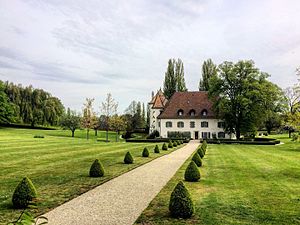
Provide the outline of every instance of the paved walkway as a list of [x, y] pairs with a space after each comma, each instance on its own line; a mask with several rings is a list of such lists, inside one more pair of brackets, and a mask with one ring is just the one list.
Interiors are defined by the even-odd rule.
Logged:
[[45, 214], [49, 221], [49, 225], [125, 225], [132, 225], [142, 212], [182, 165], [186, 160], [194, 151], [199, 144], [198, 141], [192, 141], [185, 146], [167, 155], [163, 156], [148, 163], [124, 174], [101, 185], [64, 204]]

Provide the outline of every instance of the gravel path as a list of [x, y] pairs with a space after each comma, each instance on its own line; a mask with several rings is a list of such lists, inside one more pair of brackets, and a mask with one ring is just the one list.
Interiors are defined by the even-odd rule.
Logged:
[[198, 141], [192, 141], [185, 146], [167, 155], [163, 156], [148, 163], [124, 174], [101, 185], [64, 204], [45, 214], [49, 221], [49, 225], [124, 225], [132, 225], [138, 217], [151, 201], [159, 192], [171, 178], [186, 160], [195, 150], [199, 143]]

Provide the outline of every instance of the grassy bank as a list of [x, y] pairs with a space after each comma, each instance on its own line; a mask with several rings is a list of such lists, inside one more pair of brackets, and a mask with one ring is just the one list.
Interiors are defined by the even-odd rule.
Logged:
[[300, 224], [300, 144], [291, 142], [287, 137], [278, 136], [285, 144], [274, 146], [221, 145], [209, 145], [206, 156], [203, 161], [204, 166], [200, 168], [202, 178], [200, 182], [193, 183], [185, 182], [186, 186], [189, 190], [194, 201], [195, 207], [195, 215], [190, 219], [186, 220], [174, 219], [169, 216], [168, 206], [170, 194], [178, 181], [183, 179], [183, 175], [188, 163], [187, 161], [176, 174], [151, 203], [137, 221], [137, 224], [235, 224]]
[[[85, 131], [75, 131], [75, 138], [70, 138], [70, 131], [54, 130], [35, 130], [21, 129], [1, 128], [0, 134], [0, 224], [5, 224], [9, 221], [16, 219], [20, 211], [12, 208], [11, 201], [11, 197], [14, 190], [19, 181], [26, 175], [31, 178], [37, 189], [39, 198], [38, 209], [33, 212], [37, 215], [55, 207], [108, 180], [171, 151], [163, 151], [159, 154], [154, 154], [153, 151], [155, 144], [147, 143], [136, 143], [114, 142], [115, 138], [115, 134], [110, 132], [109, 137], [112, 142], [107, 143], [102, 141], [105, 139], [105, 132], [99, 132], [97, 139], [91, 131], [91, 139], [87, 142]], [[92, 178], [88, 177], [89, 168], [95, 158], [98, 158], [102, 162], [106, 171], [105, 177], [101, 178]], [[128, 165], [123, 164], [123, 160], [124, 156], [127, 151], [131, 152], [135, 160], [134, 164]], [[150, 152], [150, 158], [145, 158], [141, 157], [141, 153], [144, 147], [148, 147]], [[43, 135], [45, 138], [33, 138], [35, 135]]]

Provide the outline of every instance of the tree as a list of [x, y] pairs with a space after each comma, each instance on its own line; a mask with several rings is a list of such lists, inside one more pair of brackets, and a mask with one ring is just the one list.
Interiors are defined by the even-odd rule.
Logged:
[[0, 80], [0, 123], [9, 123], [14, 121], [14, 114], [13, 105], [10, 103], [8, 98], [5, 92], [4, 91], [4, 86], [2, 82]]
[[285, 116], [285, 129], [288, 130], [289, 134], [289, 137], [291, 137], [291, 133], [292, 133], [299, 128], [300, 124], [299, 116], [300, 112], [300, 86], [296, 85], [292, 86], [294, 87], [289, 87], [285, 89], [285, 96], [288, 108], [286, 113]]
[[202, 79], [200, 79], [199, 86], [199, 91], [208, 91], [209, 89], [209, 82], [210, 78], [217, 75], [217, 67], [213, 62], [211, 59], [205, 60], [202, 66]]
[[82, 125], [87, 131], [87, 141], [89, 138], [89, 132], [94, 126], [96, 122], [96, 116], [93, 110], [93, 105], [94, 99], [86, 98], [86, 102], [84, 104], [83, 113], [82, 122], [81, 120]]
[[169, 99], [170, 99], [172, 95], [176, 92], [176, 80], [174, 72], [174, 68], [175, 60], [173, 59], [169, 59], [168, 64], [167, 70], [165, 74], [164, 87], [164, 91], [163, 89], [164, 94], [168, 100]]
[[29, 124], [34, 127], [36, 125], [51, 125], [51, 126], [59, 124], [59, 120], [64, 112], [64, 107], [61, 102], [58, 98], [54, 97], [49, 93], [41, 89], [34, 89], [31, 85], [26, 87], [22, 87], [22, 85], [16, 85], [5, 81], [4, 90], [13, 109], [13, 113], [15, 116], [15, 121], [17, 122]]
[[142, 103], [138, 102], [136, 107], [136, 111], [133, 117], [133, 127], [136, 128], [141, 128], [143, 127], [143, 123], [142, 112], [141, 104]]
[[286, 99], [289, 111], [289, 113], [293, 114], [297, 111], [299, 111], [300, 107], [300, 86], [296, 85], [292, 86], [294, 87], [289, 87], [284, 90], [284, 92]]
[[105, 116], [105, 122], [106, 138], [106, 142], [108, 142], [108, 138], [109, 124], [109, 119], [111, 116], [116, 114], [118, 105], [112, 97], [113, 96], [109, 93], [108, 93], [106, 98], [104, 102], [102, 102], [101, 110], [103, 115]]
[[184, 72], [184, 68], [183, 63], [181, 59], [178, 59], [176, 63], [175, 61], [175, 72], [174, 70], [176, 81], [176, 91], [183, 92], [187, 91], [186, 85], [185, 83]]
[[277, 88], [265, 88], [268, 87], [274, 87], [274, 84], [267, 80], [268, 75], [259, 71], [255, 66], [253, 61], [240, 61], [235, 64], [231, 62], [225, 62], [219, 66], [220, 73], [216, 76], [210, 77], [209, 88], [209, 95], [214, 103], [214, 111], [219, 117], [225, 121], [225, 129], [230, 133], [235, 133], [238, 140], [242, 134], [253, 133], [266, 117], [266, 112], [272, 109], [279, 98], [279, 93]]
[[177, 91], [187, 91], [186, 84], [185, 86], [184, 72], [184, 68], [183, 63], [181, 59], [178, 59], [177, 61], [174, 59], [169, 59], [168, 64], [167, 70], [165, 74], [164, 84], [164, 88], [163, 92], [167, 99], [170, 99], [173, 94]]
[[143, 102], [142, 107], [142, 127], [146, 127], [146, 116], [145, 105]]
[[75, 130], [80, 128], [81, 117], [76, 112], [71, 110], [68, 108], [67, 112], [62, 118], [60, 124], [64, 129], [69, 129], [72, 133], [72, 137], [74, 137]]
[[117, 115], [113, 115], [113, 116], [109, 118], [109, 125], [110, 129], [116, 132], [116, 142], [120, 141], [119, 140], [119, 135], [120, 131], [124, 131], [126, 128], [126, 122], [123, 118], [123, 117]]

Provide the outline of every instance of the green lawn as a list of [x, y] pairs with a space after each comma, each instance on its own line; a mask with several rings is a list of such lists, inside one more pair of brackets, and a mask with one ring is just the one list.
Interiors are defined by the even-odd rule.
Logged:
[[[154, 154], [153, 151], [155, 144], [141, 143], [114, 142], [115, 138], [115, 134], [110, 132], [109, 137], [113, 141], [109, 143], [103, 142], [106, 132], [99, 132], [98, 137], [101, 141], [97, 141], [92, 131], [90, 141], [86, 140], [85, 131], [75, 131], [75, 138], [70, 138], [70, 131], [56, 130], [51, 131], [39, 130], [19, 129], [1, 128], [0, 134], [0, 224], [4, 224], [17, 218], [20, 212], [19, 210], [12, 209], [11, 201], [11, 197], [14, 190], [19, 181], [26, 175], [31, 178], [37, 189], [39, 198], [38, 209], [34, 211], [35, 215], [43, 213], [51, 208], [55, 207], [108, 180], [171, 151], [163, 151], [159, 154]], [[100, 159], [103, 164], [106, 171], [105, 177], [101, 178], [92, 178], [88, 177], [89, 169], [92, 163], [96, 158]], [[124, 156], [127, 151], [131, 152], [135, 160], [134, 164], [128, 165], [123, 164], [123, 160]], [[150, 158], [145, 158], [141, 157], [141, 152], [145, 146], [149, 147], [150, 153]], [[33, 138], [34, 135], [45, 135], [44, 139]]]
[[190, 219], [186, 220], [170, 218], [168, 208], [169, 198], [172, 191], [178, 181], [183, 179], [184, 171], [188, 164], [188, 160], [152, 202], [136, 222], [139, 224], [162, 224], [166, 225], [171, 224], [277, 224], [285, 224], [289, 225], [294, 224], [300, 224], [300, 144], [292, 142], [288, 139], [281, 136], [281, 140], [286, 144], [275, 146], [224, 145], [209, 145], [203, 161], [205, 165], [200, 169], [202, 177], [200, 182], [193, 183], [185, 182], [186, 187], [189, 189], [195, 205], [195, 215]]

